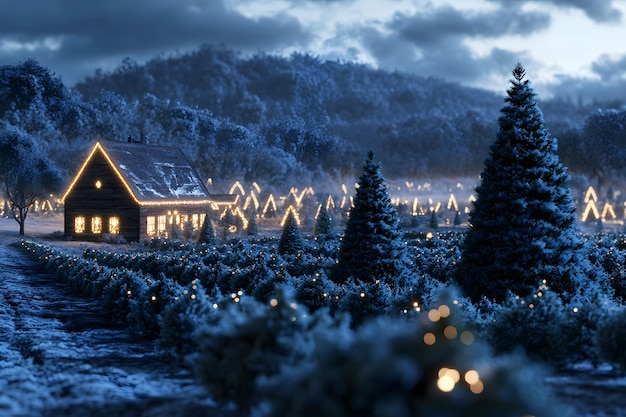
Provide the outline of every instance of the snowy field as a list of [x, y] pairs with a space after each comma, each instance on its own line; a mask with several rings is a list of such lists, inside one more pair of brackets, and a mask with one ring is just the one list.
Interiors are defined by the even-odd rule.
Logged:
[[[0, 224], [0, 417], [63, 416], [203, 416], [228, 416], [236, 414], [218, 408], [210, 399], [204, 387], [194, 380], [190, 372], [160, 355], [153, 342], [135, 338], [127, 329], [110, 323], [97, 301], [85, 299], [37, 268], [24, 252], [10, 245], [19, 239], [16, 221], [1, 219]], [[582, 367], [547, 379], [563, 402], [575, 410], [574, 415], [605, 417], [626, 416], [626, 379], [607, 367]], [[26, 233], [33, 239], [62, 230], [62, 216], [50, 217], [33, 217], [27, 221]], [[67, 250], [81, 251], [93, 243], [55, 241]]]
[[9, 245], [18, 235], [2, 230], [0, 234], [0, 417], [70, 416], [192, 416], [201, 415], [224, 416], [229, 414], [216, 410], [203, 387], [193, 380], [190, 374], [157, 353], [153, 342], [136, 339], [125, 329], [111, 324], [96, 302], [76, 295], [66, 285], [55, 282], [50, 276], [40, 272], [22, 251]]

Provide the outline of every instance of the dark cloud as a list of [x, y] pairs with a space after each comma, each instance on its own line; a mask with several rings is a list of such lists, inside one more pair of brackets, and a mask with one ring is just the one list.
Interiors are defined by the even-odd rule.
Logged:
[[613, 58], [603, 54], [598, 60], [592, 64], [592, 71], [600, 76], [603, 82], [609, 82], [624, 77], [626, 74], [626, 54], [618, 58]]
[[[371, 28], [360, 30], [360, 37], [364, 45], [377, 61], [380, 67], [388, 69], [397, 69], [425, 76], [432, 76], [465, 84], [483, 84], [494, 77], [502, 78], [503, 74], [509, 74], [516, 63], [521, 61], [526, 64], [534, 64], [526, 52], [512, 51], [496, 48], [492, 49], [487, 55], [478, 56], [468, 47], [461, 42], [449, 39], [440, 41], [437, 45], [430, 48], [420, 48], [405, 39], [397, 33], [385, 34]], [[501, 87], [507, 89], [506, 84]]]
[[[61, 66], [65, 63], [94, 68], [101, 62], [114, 58], [120, 59], [126, 56], [137, 58], [148, 58], [159, 53], [196, 47], [203, 43], [224, 43], [238, 50], [246, 52], [278, 50], [283, 47], [305, 45], [310, 38], [295, 18], [280, 14], [268, 18], [250, 19], [225, 6], [222, 1], [210, 0], [109, 0], [105, 2], [91, 2], [80, 0], [21, 0], [17, 2], [0, 2], [0, 40], [0, 62], [12, 61], [33, 55], [33, 51], [45, 61]], [[45, 41], [56, 44], [57, 48], [44, 47]]]
[[504, 35], [526, 35], [547, 28], [550, 23], [550, 17], [547, 13], [535, 12], [525, 12], [512, 8], [502, 8], [487, 12], [470, 12], [458, 10], [450, 7], [441, 7], [420, 12], [409, 16], [398, 12], [388, 27], [398, 33], [403, 37], [419, 46], [426, 46], [441, 43], [451, 39], [459, 39], [467, 37], [483, 38], [492, 38]]
[[[545, 2], [553, 4], [558, 7], [573, 8], [581, 10], [591, 19], [597, 22], [604, 22], [615, 23], [621, 21], [622, 14], [618, 9], [613, 6], [614, 0], [541, 0]], [[536, 0], [491, 0], [508, 7], [518, 7], [520, 3], [529, 2], [536, 2]]]
[[388, 24], [384, 31], [368, 27], [357, 29], [351, 29], [381, 67], [391, 69], [395, 68], [425, 76], [433, 76], [466, 84], [483, 85], [494, 79], [502, 79], [503, 74], [508, 74], [518, 61], [530, 64], [531, 60], [525, 51], [510, 51], [494, 47], [488, 54], [478, 55], [463, 41], [469, 37], [480, 38], [495, 38], [503, 35], [526, 34], [545, 29], [550, 23], [549, 16], [541, 13], [504, 10], [498, 10], [479, 13], [459, 11], [449, 7], [443, 7], [422, 11], [414, 15], [396, 14], [392, 22]]

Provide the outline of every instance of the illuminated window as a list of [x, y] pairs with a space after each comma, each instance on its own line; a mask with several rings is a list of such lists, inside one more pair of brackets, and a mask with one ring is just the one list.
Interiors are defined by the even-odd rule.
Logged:
[[84, 233], [85, 231], [86, 226], [85, 217], [83, 216], [77, 216], [74, 221], [75, 227], [74, 229], [75, 233]]
[[197, 214], [192, 214], [191, 218], [191, 222], [194, 230], [195, 230], [199, 229], [201, 225], [200, 226], [199, 219], [199, 215]]
[[100, 189], [102, 186], [102, 182], [99, 180], [98, 179], [95, 183], [95, 187], [98, 189]]
[[146, 232], [148, 236], [149, 237], [154, 237], [156, 234], [156, 217], [154, 216], [147, 216], [146, 221], [146, 227], [147, 225]]
[[167, 217], [164, 215], [162, 215], [157, 217], [157, 233], [160, 235], [165, 234], [166, 232]]
[[119, 234], [120, 232], [120, 221], [119, 217], [110, 217], [109, 220], [109, 233], [114, 234]]
[[100, 217], [92, 217], [91, 222], [91, 232], [94, 233], [102, 233], [102, 218]]

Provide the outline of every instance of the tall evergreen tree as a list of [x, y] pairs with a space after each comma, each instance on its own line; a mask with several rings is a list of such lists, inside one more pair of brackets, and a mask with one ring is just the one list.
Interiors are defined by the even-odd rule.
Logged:
[[476, 190], [477, 198], [469, 217], [470, 229], [465, 239], [457, 279], [465, 294], [475, 301], [483, 297], [498, 301], [504, 299], [508, 291], [520, 295], [527, 295], [543, 282], [563, 296], [574, 292], [577, 257], [577, 249], [582, 245], [577, 233], [576, 219], [566, 169], [560, 162], [557, 153], [557, 143], [545, 126], [542, 113], [535, 100], [535, 94], [525, 78], [525, 69], [518, 63], [512, 72], [513, 76], [499, 120], [499, 131], [484, 165], [480, 184]]
[[303, 242], [299, 227], [292, 210], [290, 210], [285, 221], [278, 247], [278, 254], [296, 254], [303, 250]]
[[362, 282], [375, 282], [381, 279], [398, 277], [402, 270], [405, 253], [405, 247], [398, 224], [397, 214], [386, 188], [381, 172], [380, 164], [373, 161], [373, 154], [370, 150], [359, 180], [353, 207], [350, 211], [349, 219], [340, 249], [338, 262], [332, 274], [332, 279], [337, 282], [343, 282], [350, 277]]

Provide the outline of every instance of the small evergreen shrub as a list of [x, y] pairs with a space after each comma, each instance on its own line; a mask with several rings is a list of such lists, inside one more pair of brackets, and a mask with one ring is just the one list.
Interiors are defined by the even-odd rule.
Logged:
[[316, 322], [304, 309], [293, 302], [291, 296], [285, 292], [279, 292], [269, 303], [263, 304], [249, 297], [242, 296], [237, 303], [231, 303], [220, 309], [219, 321], [202, 324], [198, 327], [195, 334], [196, 352], [188, 357], [200, 380], [208, 387], [212, 398], [222, 404], [234, 403], [243, 411], [248, 410], [260, 400], [256, 386], [257, 378], [276, 375], [283, 366], [301, 361], [311, 349], [307, 336]]
[[626, 346], [626, 309], [622, 309], [609, 316], [604, 323], [600, 325], [597, 334], [597, 342], [598, 352], [601, 359], [618, 366], [621, 372], [626, 372], [626, 349], [623, 347]]

